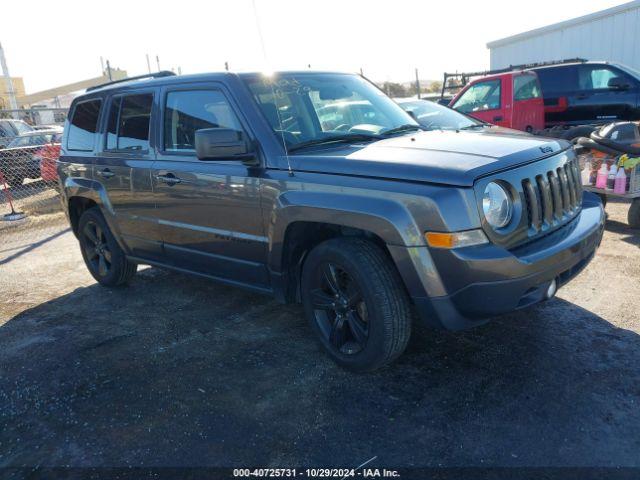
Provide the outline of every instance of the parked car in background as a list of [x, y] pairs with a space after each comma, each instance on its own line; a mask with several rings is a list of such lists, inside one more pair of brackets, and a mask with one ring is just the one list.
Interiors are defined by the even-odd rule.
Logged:
[[413, 98], [398, 98], [394, 99], [399, 106], [408, 113], [422, 126], [427, 130], [453, 130], [473, 128], [475, 126], [481, 126], [485, 124], [446, 106], [431, 101]]
[[34, 155], [34, 162], [39, 160], [40, 176], [44, 182], [52, 186], [57, 186], [58, 175], [57, 172], [57, 164], [60, 154], [60, 145], [61, 135], [54, 135], [50, 143], [47, 144], [38, 150]]
[[578, 162], [570, 143], [486, 126], [465, 118], [470, 128], [427, 131], [372, 83], [358, 75], [304, 71], [273, 73], [225, 73], [182, 76], [160, 73], [92, 88], [73, 100], [58, 165], [62, 201], [88, 270], [102, 286], [124, 285], [134, 276], [139, 263], [175, 269], [271, 295], [286, 303], [302, 302], [310, 328], [328, 354], [340, 365], [358, 371], [373, 370], [394, 361], [407, 347], [416, 311], [423, 323], [456, 330], [479, 325], [492, 316], [524, 308], [554, 296], [557, 288], [575, 276], [593, 257], [604, 232], [604, 212], [598, 196], [582, 192]]
[[32, 129], [36, 130], [55, 131], [63, 132], [63, 127], [59, 125], [53, 124], [49, 125], [33, 125]]
[[512, 128], [571, 139], [587, 135], [598, 126], [618, 120], [640, 120], [640, 72], [620, 64], [604, 62], [571, 61], [537, 66], [533, 64], [527, 68], [502, 71], [474, 79], [461, 90], [450, 103], [451, 107], [485, 121]]
[[43, 146], [53, 143], [59, 143], [62, 135], [59, 131], [32, 131], [15, 138], [8, 144], [6, 148], [0, 150], [0, 168], [9, 185], [16, 187], [22, 185], [23, 181], [27, 178], [35, 179], [40, 177], [40, 159], [35, 155]]
[[22, 120], [8, 119], [0, 119], [0, 148], [4, 148], [17, 136], [34, 131], [34, 128]]

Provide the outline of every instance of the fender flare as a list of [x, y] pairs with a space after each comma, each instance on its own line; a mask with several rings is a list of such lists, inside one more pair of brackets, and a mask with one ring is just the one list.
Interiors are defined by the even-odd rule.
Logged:
[[293, 222], [317, 222], [359, 229], [373, 233], [382, 239], [387, 245], [410, 246], [426, 246], [425, 240], [407, 209], [401, 204], [385, 198], [344, 194], [328, 194], [321, 192], [290, 191], [282, 194], [275, 203], [271, 212], [268, 227], [268, 263], [271, 271], [280, 272], [282, 267], [284, 243], [287, 229]]

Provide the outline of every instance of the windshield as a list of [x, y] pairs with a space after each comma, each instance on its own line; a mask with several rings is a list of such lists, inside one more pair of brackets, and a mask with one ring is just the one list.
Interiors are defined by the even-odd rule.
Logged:
[[390, 134], [398, 134], [419, 129], [419, 125], [394, 102], [372, 84], [359, 76], [343, 74], [307, 74], [303, 73], [268, 76], [250, 76], [245, 80], [260, 108], [280, 141], [284, 141], [288, 148], [320, 144], [324, 142], [339, 141], [342, 136], [345, 140], [362, 141], [372, 141], [384, 137], [386, 132]]
[[20, 147], [24, 147], [41, 146], [51, 142], [54, 134], [39, 134], [37, 135], [29, 135], [17, 137], [10, 142], [8, 146], [10, 148]]
[[398, 103], [405, 111], [410, 112], [419, 123], [428, 130], [454, 130], [471, 127], [481, 123], [445, 106], [430, 101], [420, 100], [414, 101], [405, 101]]
[[22, 134], [34, 131], [34, 128], [22, 121], [15, 121], [13, 124], [19, 134]]

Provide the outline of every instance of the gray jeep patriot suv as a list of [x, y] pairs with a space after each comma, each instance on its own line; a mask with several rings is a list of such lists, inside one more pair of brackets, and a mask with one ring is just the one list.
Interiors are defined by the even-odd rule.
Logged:
[[550, 297], [590, 261], [602, 237], [604, 214], [599, 198], [581, 190], [579, 167], [569, 143], [493, 127], [452, 111], [445, 119], [423, 127], [372, 84], [358, 75], [311, 72], [285, 72], [272, 75], [227, 73], [180, 76], [160, 72], [150, 79], [135, 78], [95, 88], [73, 102], [63, 141], [59, 166], [62, 200], [89, 271], [105, 287], [129, 282], [139, 263], [176, 269], [269, 294], [284, 302], [302, 302], [307, 319], [323, 347], [338, 364], [356, 371], [372, 370], [391, 362], [403, 352], [410, 336], [413, 312], [425, 323], [456, 330], [480, 324], [486, 318], [529, 306]]

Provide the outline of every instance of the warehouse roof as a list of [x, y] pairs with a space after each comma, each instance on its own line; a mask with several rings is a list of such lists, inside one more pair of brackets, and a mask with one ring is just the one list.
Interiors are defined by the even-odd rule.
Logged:
[[630, 2], [597, 12], [546, 26], [521, 33], [486, 43], [489, 49], [501, 46], [554, 31], [581, 24], [590, 22], [621, 13], [633, 9], [640, 8], [640, 0], [635, 0]]

